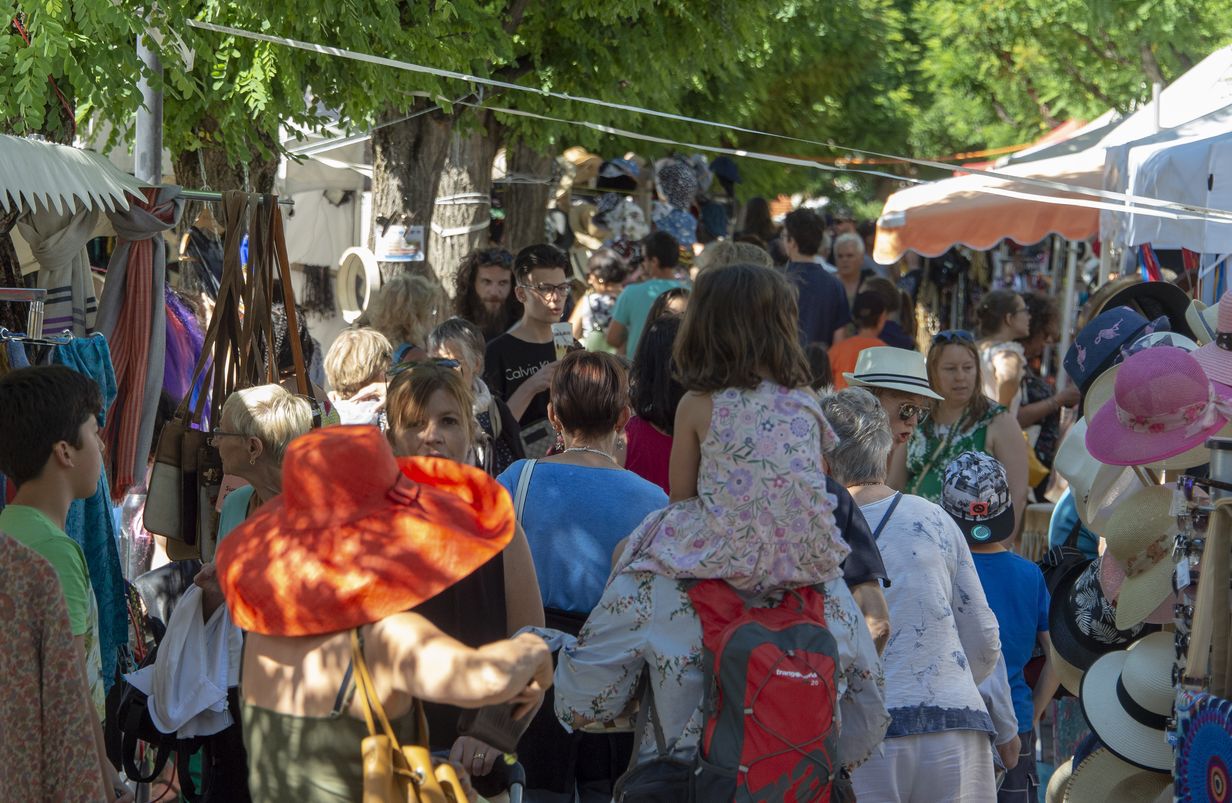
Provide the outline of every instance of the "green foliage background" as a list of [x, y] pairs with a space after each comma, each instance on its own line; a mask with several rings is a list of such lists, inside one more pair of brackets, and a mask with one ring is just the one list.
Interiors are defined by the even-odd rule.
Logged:
[[[1152, 80], [1170, 81], [1215, 49], [1232, 41], [1232, 0], [764, 0], [429, 0], [166, 0], [155, 7], [124, 0], [0, 0], [4, 19], [21, 21], [32, 40], [27, 44], [10, 24], [0, 38], [0, 128], [67, 139], [68, 121], [47, 80], [50, 75], [71, 100], [78, 120], [105, 120], [126, 141], [138, 107], [136, 37], [148, 28], [160, 37], [164, 71], [166, 143], [179, 154], [204, 146], [222, 148], [236, 164], [268, 153], [284, 121], [308, 131], [364, 129], [383, 114], [407, 108], [425, 95], [441, 103], [477, 94], [477, 87], [188, 28], [185, 19], [199, 19], [551, 89], [677, 112], [849, 147], [927, 156], [1028, 142], [1067, 118], [1091, 119], [1111, 107], [1125, 110], [1149, 98]], [[591, 121], [688, 141], [823, 158], [845, 155], [842, 149], [732, 133], [520, 93], [507, 93], [493, 101], [529, 111]], [[821, 192], [873, 213], [893, 181], [743, 161], [744, 193]], [[655, 156], [654, 149], [580, 128], [502, 116], [503, 134], [553, 152], [577, 143], [610, 155], [632, 149]]]

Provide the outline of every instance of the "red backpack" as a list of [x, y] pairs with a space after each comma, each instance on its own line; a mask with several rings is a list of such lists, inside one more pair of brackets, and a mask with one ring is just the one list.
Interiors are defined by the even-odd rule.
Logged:
[[826, 625], [823, 595], [811, 587], [789, 591], [777, 607], [749, 607], [730, 585], [720, 580], [706, 580], [693, 585], [688, 593], [701, 622], [705, 652], [706, 693], [702, 705], [706, 718], [693, 783], [693, 801], [772, 801], [786, 803], [829, 803], [838, 776], [837, 688], [839, 667], [837, 642]]

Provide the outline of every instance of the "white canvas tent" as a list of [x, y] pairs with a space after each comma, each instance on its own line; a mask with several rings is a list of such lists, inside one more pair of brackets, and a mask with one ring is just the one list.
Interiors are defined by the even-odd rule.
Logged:
[[[905, 189], [889, 196], [879, 221], [874, 256], [882, 264], [891, 264], [909, 250], [932, 257], [959, 243], [986, 250], [1007, 237], [1026, 245], [1055, 233], [1073, 241], [1097, 236], [1101, 219], [1098, 211], [1080, 206], [1082, 196], [1043, 188], [1023, 182], [975, 174], [961, 176]], [[1232, 106], [1232, 45], [1216, 51], [1160, 92], [1159, 102], [1148, 104], [1131, 114], [1088, 149], [1076, 153], [1011, 165], [997, 172], [1014, 176], [1059, 181], [1080, 188], [1103, 189], [1106, 148], [1139, 140], [1166, 128], [1175, 128]], [[1062, 204], [1036, 200], [1039, 195], [1061, 198]]]
[[[1232, 110], [1231, 106], [1186, 125], [1106, 150], [1104, 187], [1108, 189], [1195, 206], [1232, 211]], [[1158, 248], [1185, 248], [1202, 253], [1232, 253], [1232, 225], [1222, 222], [1191, 219], [1175, 220], [1126, 212], [1105, 211], [1101, 215], [1101, 237], [1109, 242], [1127, 248], [1149, 243]]]

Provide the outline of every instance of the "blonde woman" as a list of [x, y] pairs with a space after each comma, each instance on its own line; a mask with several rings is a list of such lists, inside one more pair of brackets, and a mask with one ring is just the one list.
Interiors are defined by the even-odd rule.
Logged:
[[329, 398], [338, 410], [343, 424], [374, 424], [378, 421], [385, 402], [386, 374], [391, 365], [393, 348], [388, 338], [372, 328], [345, 329], [331, 345], [323, 364], [329, 389]]
[[383, 284], [372, 300], [366, 312], [360, 320], [361, 325], [370, 326], [385, 336], [394, 345], [393, 360], [394, 365], [409, 360], [420, 360], [426, 358], [426, 353], [421, 347], [430, 331], [439, 321], [447, 306], [447, 299], [443, 289], [438, 283], [421, 275], [402, 273]]

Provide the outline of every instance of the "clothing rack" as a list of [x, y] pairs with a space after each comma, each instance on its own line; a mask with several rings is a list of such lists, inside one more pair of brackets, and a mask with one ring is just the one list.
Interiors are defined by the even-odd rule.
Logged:
[[0, 327], [0, 339], [8, 340], [17, 339], [40, 339], [42, 335], [44, 310], [44, 305], [47, 292], [46, 288], [18, 288], [0, 287], [0, 303], [4, 301], [29, 304], [29, 310], [27, 316], [27, 327], [25, 333], [12, 333], [5, 329]]

